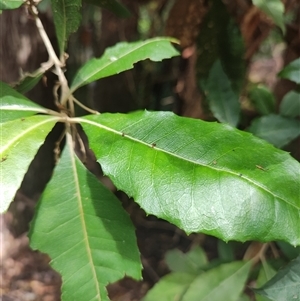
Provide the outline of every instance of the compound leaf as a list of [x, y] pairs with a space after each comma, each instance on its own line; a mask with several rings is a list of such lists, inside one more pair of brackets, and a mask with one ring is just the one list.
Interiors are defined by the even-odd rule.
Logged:
[[47, 135], [51, 130], [57, 121], [58, 117], [48, 116], [32, 116], [26, 118], [18, 119], [3, 123], [0, 124], [1, 141], [0, 154], [0, 188], [1, 194], [0, 213], [6, 211], [16, 192], [20, 186], [24, 176], [30, 164], [38, 150], [44, 141]]
[[62, 290], [62, 301], [68, 301], [96, 300], [109, 301], [105, 287], [108, 283], [113, 282], [127, 275], [137, 279], [141, 279], [141, 265], [133, 225], [118, 199], [88, 171], [75, 155], [72, 144], [72, 139], [68, 133], [66, 146], [56, 167], [52, 178], [46, 188], [38, 205], [38, 209], [31, 226], [30, 235], [31, 247], [48, 253], [52, 259], [51, 266], [61, 273], [63, 279]]
[[71, 87], [72, 92], [80, 87], [96, 80], [123, 72], [132, 68], [134, 64], [142, 60], [149, 59], [153, 61], [160, 61], [164, 59], [179, 55], [178, 51], [172, 46], [170, 42], [178, 42], [172, 38], [160, 37], [159, 38], [155, 38], [144, 41], [132, 42], [133, 43], [122, 42], [106, 50], [102, 57], [98, 59], [94, 58], [89, 61], [79, 69], [72, 82]]
[[300, 166], [290, 155], [257, 138], [246, 132], [242, 132], [224, 124], [211, 123], [177, 116], [169, 112], [146, 112], [126, 114], [105, 114], [89, 116], [74, 119], [81, 123], [89, 138], [90, 146], [93, 150], [106, 175], [110, 177], [117, 187], [133, 197], [148, 214], [153, 214], [174, 224], [188, 232], [202, 232], [219, 237], [224, 240], [259, 240], [264, 241], [283, 240], [295, 245], [300, 244], [299, 216], [300, 212], [300, 192], [299, 188]]

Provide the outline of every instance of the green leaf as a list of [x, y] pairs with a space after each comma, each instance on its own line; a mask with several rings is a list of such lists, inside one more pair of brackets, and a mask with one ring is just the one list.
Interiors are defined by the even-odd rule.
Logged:
[[71, 137], [67, 134], [67, 143], [60, 160], [54, 171], [54, 175], [46, 188], [38, 205], [38, 209], [31, 226], [30, 235], [30, 244], [33, 249], [38, 249], [49, 254], [52, 259], [51, 266], [61, 273], [63, 279], [62, 290], [62, 301], [69, 301], [95, 300], [108, 301], [107, 292], [104, 286], [127, 275], [137, 279], [141, 279], [141, 267], [134, 229], [129, 217], [116, 197], [88, 171], [75, 155]]
[[300, 255], [300, 246], [296, 248], [285, 242], [279, 241], [275, 243], [279, 246], [279, 247], [282, 253], [290, 260], [294, 259], [298, 256]]
[[125, 18], [130, 17], [131, 14], [129, 10], [123, 5], [117, 1], [115, 0], [84, 0], [84, 2], [95, 5], [113, 12], [114, 13], [119, 17], [121, 17]]
[[[300, 116], [300, 93], [295, 91], [291, 91], [287, 93], [282, 100], [279, 110], [281, 115], [284, 116], [293, 118], [299, 116]], [[300, 68], [299, 71], [300, 73]]]
[[38, 113], [42, 113], [46, 114], [50, 111], [30, 101], [29, 99], [17, 92], [8, 85], [0, 81], [0, 123], [6, 122], [11, 120], [33, 115]]
[[243, 290], [250, 270], [251, 264], [250, 262], [240, 262], [236, 261], [236, 262], [227, 263], [203, 273], [194, 280], [189, 287], [181, 301], [207, 301], [216, 300], [237, 301]]
[[202, 87], [207, 97], [209, 104], [210, 109], [215, 117], [221, 122], [230, 124], [232, 126], [236, 127], [239, 121], [240, 111], [239, 96], [233, 90], [229, 79], [223, 70], [220, 60], [217, 60], [213, 65], [209, 73], [208, 79], [202, 81]]
[[35, 155], [45, 139], [47, 135], [51, 130], [57, 121], [58, 117], [44, 116], [32, 116], [27, 118], [15, 120], [0, 124], [1, 143], [0, 152], [0, 188], [1, 194], [0, 213], [6, 211], [16, 192], [19, 187], [28, 168]]
[[172, 301], [176, 300], [180, 301], [184, 300], [182, 298], [185, 292], [189, 287], [194, 280], [196, 276], [191, 274], [185, 273], [177, 273], [172, 273], [161, 278], [159, 282], [151, 289], [149, 290], [147, 294], [143, 299], [143, 301], [156, 301], [160, 300], [167, 301]]
[[[262, 266], [259, 273], [256, 283], [256, 286], [261, 286], [264, 284], [273, 277], [276, 273], [276, 272], [267, 262], [263, 261], [262, 261]], [[266, 297], [258, 295], [256, 295], [256, 301], [270, 301]]]
[[245, 49], [242, 35], [239, 28], [228, 12], [227, 8], [221, 0], [214, 0], [202, 24], [200, 33], [197, 40], [197, 53], [198, 55], [196, 67], [197, 77], [201, 87], [201, 81], [207, 78], [214, 63], [218, 60], [220, 60], [224, 71], [229, 79], [233, 90], [239, 95], [243, 87], [246, 74], [245, 59], [244, 60]]
[[300, 255], [295, 260], [291, 261], [286, 267], [280, 270], [275, 276], [259, 289], [254, 289], [254, 292], [275, 301], [300, 301]]
[[81, 0], [51, 0], [51, 3], [56, 34], [57, 37], [60, 54], [61, 55], [64, 53], [66, 46], [67, 41], [71, 33], [75, 32], [78, 28], [80, 24], [81, 20], [81, 16], [80, 12], [81, 6]]
[[26, 93], [36, 86], [43, 76], [44, 72], [43, 70], [36, 70], [38, 71], [33, 74], [29, 74], [25, 75], [19, 83], [14, 87], [18, 92], [22, 94]]
[[286, 30], [284, 22], [284, 10], [285, 10], [283, 2], [280, 0], [253, 0], [253, 5], [257, 6], [263, 12], [272, 19], [275, 24], [280, 27], [283, 32], [284, 35], [286, 31]]
[[21, 0], [0, 0], [0, 10], [6, 10], [19, 8], [21, 5], [25, 3], [25, 1]]
[[184, 253], [177, 249], [172, 250], [168, 252], [167, 253], [165, 259], [167, 264], [171, 271], [175, 272], [179, 272], [193, 274], [197, 275], [198, 274], [200, 269], [208, 263], [205, 252], [199, 247], [195, 247], [187, 253]]
[[221, 240], [218, 240], [218, 252], [219, 258], [223, 260], [228, 262], [230, 261], [234, 261], [235, 257], [234, 250], [232, 243], [227, 243]]
[[160, 61], [164, 59], [179, 55], [179, 53], [171, 44], [171, 42], [177, 43], [173, 38], [160, 37], [132, 43], [122, 42], [112, 47], [107, 49], [102, 57], [98, 59], [94, 58], [89, 61], [79, 69], [72, 82], [71, 87], [71, 91], [73, 92], [80, 87], [96, 80], [123, 72], [132, 68], [134, 64], [142, 60], [149, 59], [153, 61]]
[[289, 143], [300, 135], [300, 121], [298, 120], [290, 119], [279, 115], [271, 114], [270, 115], [261, 117], [254, 120], [248, 130], [257, 136], [271, 143], [277, 147], [281, 148]]
[[216, 236], [226, 241], [231, 240], [245, 241], [250, 240], [270, 241], [275, 240], [283, 240], [295, 245], [300, 244], [299, 223], [300, 206], [299, 189], [300, 164], [288, 154], [257, 138], [248, 133], [237, 130], [225, 124], [212, 123], [177, 116], [170, 112], [145, 112], [125, 114], [104, 114], [73, 119], [81, 123], [89, 138], [90, 144], [105, 173], [110, 177], [117, 187], [133, 197], [148, 214], [153, 214], [174, 224], [187, 232], [202, 232]]
[[278, 74], [279, 77], [287, 79], [294, 82], [298, 84], [300, 84], [300, 58], [299, 58], [289, 63], [286, 67], [285, 65], [284, 69], [280, 72]]
[[253, 87], [249, 92], [249, 97], [251, 101], [255, 106], [258, 112], [262, 115], [267, 115], [275, 112], [275, 107], [276, 101], [274, 95], [270, 90], [269, 88], [263, 85], [259, 84], [259, 85]]

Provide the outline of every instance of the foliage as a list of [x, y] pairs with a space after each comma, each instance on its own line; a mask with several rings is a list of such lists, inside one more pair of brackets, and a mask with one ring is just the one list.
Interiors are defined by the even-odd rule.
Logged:
[[[295, 246], [300, 245], [299, 221], [300, 211], [299, 181], [300, 164], [287, 153], [248, 133], [234, 128], [239, 124], [241, 110], [238, 98], [244, 85], [245, 67], [242, 57], [244, 49], [239, 30], [227, 12], [223, 13], [224, 3], [215, 0], [206, 22], [214, 22], [213, 30], [200, 34], [198, 41], [208, 41], [212, 32], [217, 34], [212, 45], [213, 56], [203, 53], [204, 63], [197, 63], [198, 85], [206, 95], [212, 112], [218, 120], [228, 124], [223, 124], [180, 117], [170, 112], [155, 112], [141, 111], [125, 114], [100, 114], [82, 104], [73, 94], [79, 87], [132, 68], [135, 63], [148, 59], [157, 62], [180, 54], [170, 43], [178, 42], [174, 38], [162, 37], [129, 43], [123, 42], [107, 49], [100, 58], [93, 58], [81, 66], [69, 84], [64, 74], [66, 45], [71, 33], [76, 31], [80, 23], [81, 1], [51, 0], [59, 51], [58, 57], [44, 29], [34, 2], [26, 2], [49, 54], [46, 70], [40, 69], [22, 79], [18, 92], [5, 83], [0, 83], [1, 142], [0, 155], [0, 167], [1, 213], [7, 210], [35, 155], [55, 125], [62, 122], [65, 127], [53, 150], [56, 165], [52, 177], [39, 201], [29, 234], [31, 247], [49, 254], [52, 260], [51, 265], [63, 275], [62, 300], [108, 300], [106, 285], [127, 275], [138, 280], [141, 278], [141, 264], [133, 226], [128, 216], [113, 193], [97, 180], [81, 162], [91, 147], [105, 175], [109, 177], [117, 188], [131, 196], [146, 212], [173, 223], [188, 233], [199, 232], [215, 236], [225, 241], [234, 240], [242, 242], [252, 240], [267, 242], [279, 240]], [[235, 261], [226, 247], [219, 245], [232, 262], [214, 265], [208, 262], [202, 249], [196, 248], [185, 255], [174, 252], [168, 254], [166, 259], [172, 272], [166, 276], [150, 291], [144, 300], [173, 300], [175, 296], [181, 300], [229, 300], [248, 299], [242, 293], [251, 268], [251, 262]], [[267, 90], [256, 87], [251, 95], [263, 117], [254, 120], [249, 130], [281, 148], [300, 134], [298, 115], [289, 107], [292, 102], [296, 109], [300, 104], [294, 100], [300, 94], [295, 91], [286, 95], [278, 115], [274, 114], [274, 100]], [[43, 72], [52, 68], [57, 75], [61, 88], [56, 96], [58, 107], [56, 112], [35, 104], [21, 93], [31, 89], [39, 80]], [[295, 284], [299, 284], [299, 259], [296, 259], [256, 292], [273, 298], [274, 293], [282, 284], [294, 286], [288, 291], [292, 297], [300, 295]], [[123, 15], [125, 10], [117, 1], [99, 1], [99, 5]], [[275, 272], [266, 264], [258, 279], [260, 284], [271, 278]], [[280, 76], [295, 81], [295, 62], [281, 72]], [[20, 1], [0, 1], [0, 9], [13, 9], [21, 5]], [[93, 114], [81, 117], [75, 116], [75, 104]], [[88, 137], [89, 145], [85, 144], [78, 125]], [[276, 13], [272, 18], [282, 27], [281, 20]], [[275, 134], [265, 134], [266, 124]], [[296, 273], [296, 278], [289, 277], [292, 272]]]

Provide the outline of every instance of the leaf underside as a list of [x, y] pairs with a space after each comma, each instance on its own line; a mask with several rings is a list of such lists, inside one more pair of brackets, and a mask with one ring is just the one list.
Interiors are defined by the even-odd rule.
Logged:
[[179, 117], [169, 112], [137, 112], [129, 114], [104, 114], [97, 116], [90, 116], [76, 119], [81, 123], [89, 138], [90, 146], [93, 150], [106, 175], [110, 177], [116, 186], [134, 198], [146, 212], [167, 220], [188, 232], [202, 232], [216, 236], [226, 241], [231, 240], [245, 241], [250, 240], [270, 241], [275, 240], [283, 240], [295, 245], [300, 243], [299, 217], [300, 213], [300, 189], [299, 184], [300, 172], [299, 163], [288, 154], [245, 132], [238, 131], [226, 125]]
[[24, 176], [30, 164], [38, 150], [44, 141], [47, 135], [51, 130], [57, 121], [57, 117], [49, 116], [33, 116], [14, 120], [0, 124], [1, 141], [0, 154], [0, 188], [1, 194], [0, 213], [6, 211], [16, 192], [20, 186]]
[[141, 279], [141, 265], [133, 226], [127, 214], [116, 197], [95, 178], [83, 165], [76, 156], [72, 147], [72, 138], [67, 134], [67, 143], [60, 160], [54, 171], [54, 175], [46, 188], [38, 205], [38, 209], [31, 225], [30, 236], [30, 243], [32, 248], [48, 253], [52, 259], [51, 264], [55, 269], [61, 273], [63, 279], [62, 290], [62, 300], [67, 301], [97, 300], [109, 301], [105, 287], [109, 283], [113, 282], [127, 275], [136, 279]]

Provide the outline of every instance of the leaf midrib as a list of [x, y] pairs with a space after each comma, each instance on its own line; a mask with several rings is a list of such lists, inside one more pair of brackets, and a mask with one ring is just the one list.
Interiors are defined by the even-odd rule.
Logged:
[[[216, 171], [228, 173], [240, 178], [239, 173], [234, 172], [227, 169], [222, 169], [215, 166], [197, 162], [181, 156], [175, 154], [155, 146], [155, 150], [163, 152], [173, 157], [177, 158], [181, 160], [184, 160], [193, 164], [198, 165], [209, 168]], [[293, 207], [298, 210], [300, 209], [295, 205], [296, 204], [291, 203], [287, 200], [286, 200], [270, 191], [270, 190], [249, 178], [244, 175], [242, 179], [246, 180], [261, 189], [265, 191], [274, 197], [283, 202]], [[84, 122], [97, 127], [103, 129], [121, 136], [123, 135], [123, 133], [101, 124], [86, 119], [78, 118], [74, 118], [73, 121], [82, 122]], [[126, 134], [126, 136], [125, 137], [137, 143], [145, 145], [152, 148], [152, 144], [150, 144], [133, 137]]]

